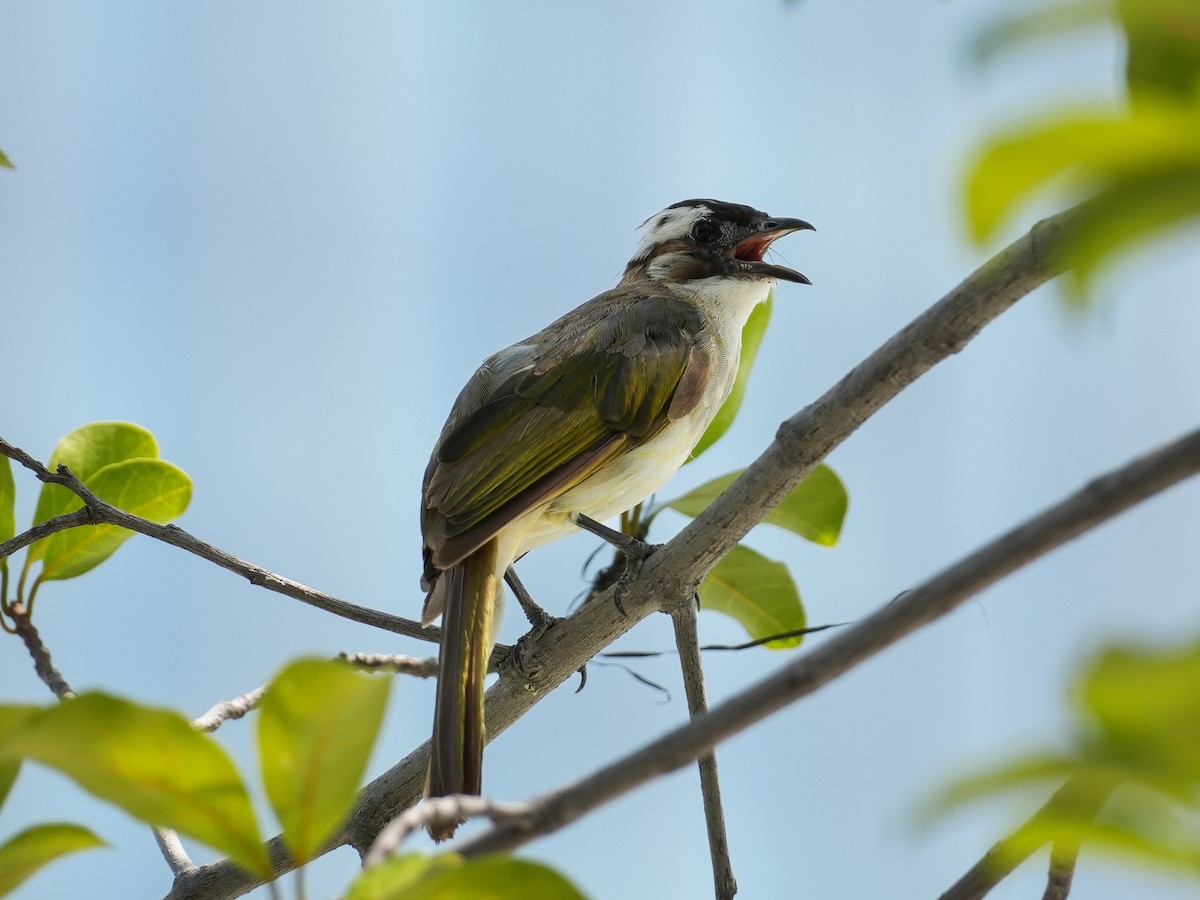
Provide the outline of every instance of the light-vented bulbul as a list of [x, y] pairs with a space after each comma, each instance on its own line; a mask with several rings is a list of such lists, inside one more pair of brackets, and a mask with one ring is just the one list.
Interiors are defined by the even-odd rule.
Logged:
[[484, 737], [484, 682], [502, 608], [502, 581], [509, 566], [533, 548], [626, 511], [652, 494], [683, 464], [730, 393], [738, 371], [743, 328], [754, 306], [766, 300], [777, 280], [809, 283], [800, 272], [763, 261], [766, 251], [778, 237], [812, 227], [801, 219], [772, 217], [748, 206], [699, 198], [674, 204], [646, 221], [641, 242], [617, 286], [574, 309], [540, 331], [486, 359], [459, 394], [434, 449], [423, 480], [421, 519], [424, 543], [425, 622], [444, 618], [427, 796], [480, 793]]

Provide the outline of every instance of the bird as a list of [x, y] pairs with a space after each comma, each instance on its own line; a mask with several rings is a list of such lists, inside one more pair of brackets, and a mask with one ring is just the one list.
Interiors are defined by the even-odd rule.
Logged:
[[[641, 240], [617, 285], [485, 360], [458, 395], [431, 454], [422, 485], [424, 624], [444, 618], [426, 797], [481, 793], [484, 728], [484, 683], [504, 604], [501, 580], [522, 555], [583, 527], [627, 550], [636, 542], [601, 524], [648, 498], [686, 461], [732, 389], [739, 367], [742, 331], [754, 307], [765, 301], [778, 281], [812, 284], [801, 272], [763, 260], [777, 238], [814, 227], [802, 219], [773, 217], [750, 206], [709, 199], [690, 199], [673, 204], [643, 222]], [[452, 836], [455, 825], [430, 829], [436, 840]]]

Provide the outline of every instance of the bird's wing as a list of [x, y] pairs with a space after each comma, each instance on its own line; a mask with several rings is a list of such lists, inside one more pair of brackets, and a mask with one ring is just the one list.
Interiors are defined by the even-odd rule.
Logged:
[[696, 341], [702, 327], [694, 307], [670, 297], [634, 298], [602, 314], [577, 318], [585, 327], [572, 333], [554, 334], [550, 328], [530, 341], [547, 350], [514, 372], [469, 387], [471, 411], [457, 410], [441, 438], [427, 472], [422, 520], [429, 562], [435, 570], [445, 569], [474, 551], [515, 518], [579, 484], [607, 460], [653, 437], [670, 421], [688, 413], [699, 401], [708, 378], [709, 356]]

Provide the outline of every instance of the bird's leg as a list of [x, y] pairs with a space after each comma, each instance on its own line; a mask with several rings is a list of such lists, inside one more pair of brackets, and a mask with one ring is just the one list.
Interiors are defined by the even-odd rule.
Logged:
[[519, 578], [514, 567], [508, 566], [504, 576], [506, 582], [521, 606], [524, 613], [532, 628], [536, 632], [542, 632], [557, 622], [559, 618], [549, 613], [534, 600]]
[[645, 560], [659, 548], [661, 544], [652, 544], [609, 527], [583, 514], [577, 514], [574, 521], [577, 526], [599, 537], [616, 548], [625, 557], [626, 563], [624, 571], [618, 580], [614, 592], [614, 602], [620, 612], [625, 613], [622, 603], [622, 597], [629, 584], [637, 577]]

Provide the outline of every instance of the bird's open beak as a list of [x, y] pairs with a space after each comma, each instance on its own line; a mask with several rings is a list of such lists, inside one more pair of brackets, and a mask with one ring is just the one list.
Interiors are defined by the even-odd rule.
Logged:
[[810, 280], [802, 274], [789, 268], [764, 262], [763, 258], [770, 245], [777, 239], [785, 235], [802, 230], [815, 230], [811, 224], [801, 219], [789, 218], [769, 218], [760, 223], [756, 232], [744, 239], [734, 248], [733, 257], [742, 262], [741, 269], [745, 274], [759, 278], [773, 278], [811, 285]]

